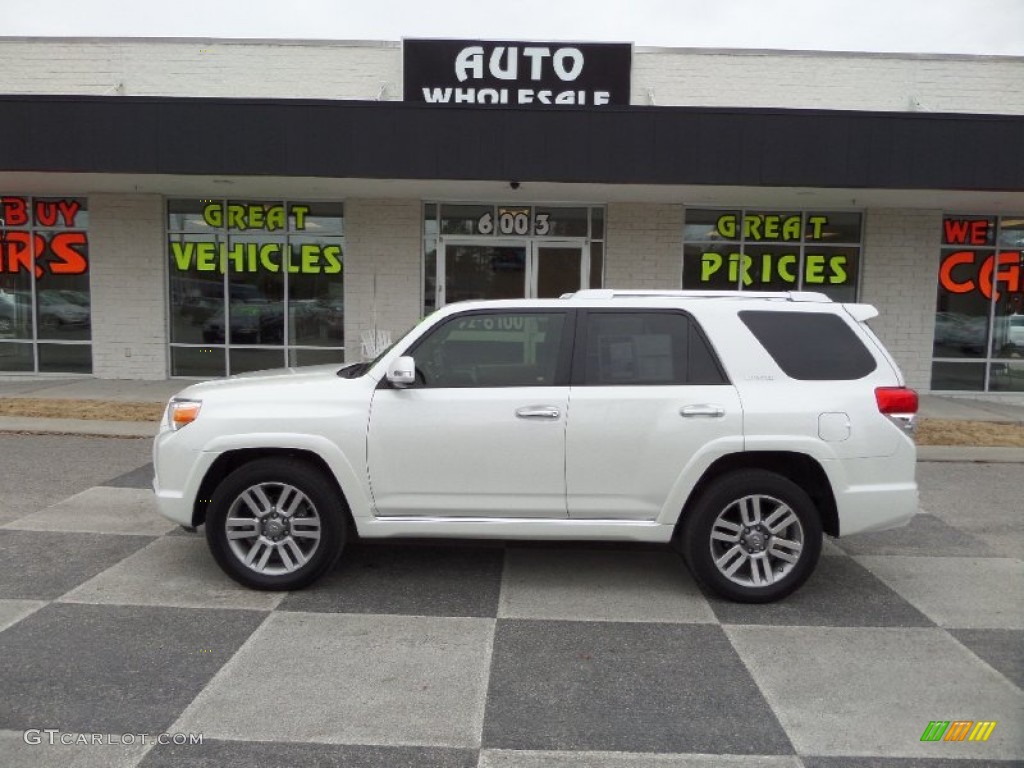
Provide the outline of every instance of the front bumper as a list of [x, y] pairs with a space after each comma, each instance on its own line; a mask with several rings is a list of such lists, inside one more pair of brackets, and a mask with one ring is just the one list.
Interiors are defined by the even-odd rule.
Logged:
[[203, 479], [220, 454], [196, 450], [186, 446], [182, 433], [164, 427], [154, 439], [153, 457], [154, 473], [153, 485], [158, 511], [165, 517], [179, 525], [194, 526], [193, 517], [196, 499]]

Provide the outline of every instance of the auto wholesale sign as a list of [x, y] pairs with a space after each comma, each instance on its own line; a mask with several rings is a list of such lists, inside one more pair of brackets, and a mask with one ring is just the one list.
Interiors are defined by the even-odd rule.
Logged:
[[632, 45], [625, 43], [563, 43], [445, 40], [406, 40], [403, 45], [404, 101], [457, 106], [490, 105], [513, 107], [539, 107], [628, 105], [630, 101], [630, 84]]

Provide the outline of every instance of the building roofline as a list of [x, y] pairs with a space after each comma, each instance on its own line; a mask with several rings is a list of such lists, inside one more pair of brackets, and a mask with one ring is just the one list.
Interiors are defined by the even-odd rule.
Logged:
[[[634, 45], [634, 53], [664, 53], [710, 55], [753, 56], [832, 57], [880, 59], [1024, 62], [1024, 55], [1010, 54], [972, 54], [960, 53], [857, 51], [841, 50], [664, 46]], [[310, 39], [300, 38], [227, 38], [201, 36], [189, 37], [38, 36], [0, 36], [0, 42], [73, 43], [119, 44], [132, 43], [259, 45], [309, 47], [320, 46], [401, 49], [403, 41]], [[564, 42], [624, 42], [620, 41], [587, 41], [576, 40]], [[430, 36], [406, 39], [442, 39]]]

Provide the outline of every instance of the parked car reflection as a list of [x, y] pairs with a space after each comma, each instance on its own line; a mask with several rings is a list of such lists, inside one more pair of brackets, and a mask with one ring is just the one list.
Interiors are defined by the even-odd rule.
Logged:
[[[230, 344], [284, 344], [284, 314], [282, 302], [232, 302], [229, 309], [230, 323]], [[224, 311], [222, 307], [204, 323], [202, 334], [204, 343], [217, 344], [226, 342], [225, 333], [226, 327]]]
[[952, 312], [937, 312], [935, 319], [935, 332], [934, 343], [936, 356], [958, 357], [963, 356], [984, 356], [987, 352], [988, 316], [973, 316]]

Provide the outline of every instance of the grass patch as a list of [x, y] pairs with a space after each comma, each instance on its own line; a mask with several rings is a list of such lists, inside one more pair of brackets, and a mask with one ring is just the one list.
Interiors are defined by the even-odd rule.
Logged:
[[161, 419], [165, 405], [152, 403], [108, 401], [79, 399], [22, 398], [0, 398], [0, 416], [85, 419], [90, 420], [123, 421], [144, 421], [155, 422]]
[[1024, 447], [1024, 425], [1002, 422], [965, 421], [937, 419], [921, 419], [918, 426], [917, 445], [937, 446], [1020, 447]]

